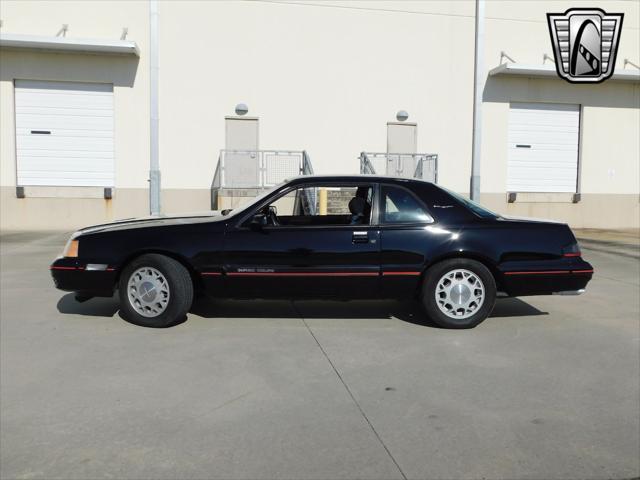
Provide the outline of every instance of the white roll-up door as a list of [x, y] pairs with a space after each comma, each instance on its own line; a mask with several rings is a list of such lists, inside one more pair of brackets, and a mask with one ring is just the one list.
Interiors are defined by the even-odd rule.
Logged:
[[508, 173], [507, 190], [511, 192], [576, 192], [578, 168], [578, 153], [580, 118], [580, 109], [577, 105], [522, 103], [512, 103], [510, 106], [508, 140]]
[[23, 186], [33, 185], [46, 186], [114, 186], [114, 132], [113, 85], [109, 84], [15, 80], [16, 141], [17, 163], [17, 184]]

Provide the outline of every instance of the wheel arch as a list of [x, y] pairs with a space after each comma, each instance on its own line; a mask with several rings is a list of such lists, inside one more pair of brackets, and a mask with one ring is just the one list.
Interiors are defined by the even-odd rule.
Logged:
[[179, 263], [187, 269], [192, 280], [193, 286], [196, 291], [200, 291], [204, 288], [201, 277], [198, 274], [193, 266], [185, 257], [170, 250], [156, 249], [144, 249], [142, 250], [138, 250], [125, 257], [117, 271], [117, 274], [114, 282], [116, 287], [119, 283], [122, 272], [135, 259], [148, 254], [155, 254], [165, 256], [171, 258]]
[[419, 288], [421, 288], [426, 276], [426, 272], [433, 266], [446, 260], [459, 259], [468, 259], [477, 261], [486, 267], [492, 275], [496, 284], [497, 290], [502, 290], [503, 287], [501, 279], [502, 277], [495, 261], [483, 254], [472, 251], [456, 251], [454, 252], [449, 252], [435, 257], [425, 265], [421, 277]]

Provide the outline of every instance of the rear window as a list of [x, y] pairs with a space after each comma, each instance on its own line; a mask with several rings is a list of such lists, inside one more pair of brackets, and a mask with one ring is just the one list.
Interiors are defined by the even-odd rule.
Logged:
[[478, 203], [468, 199], [465, 197], [457, 193], [445, 188], [441, 186], [437, 186], [444, 190], [453, 197], [461, 203], [467, 208], [477, 215], [483, 218], [498, 218], [501, 217], [497, 214], [484, 207]]

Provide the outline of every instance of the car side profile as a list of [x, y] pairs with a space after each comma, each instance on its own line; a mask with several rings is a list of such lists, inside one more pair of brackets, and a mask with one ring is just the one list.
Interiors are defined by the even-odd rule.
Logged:
[[418, 180], [363, 175], [298, 177], [272, 188], [246, 206], [217, 215], [132, 219], [82, 229], [72, 235], [62, 255], [50, 267], [56, 288], [74, 292], [80, 301], [96, 296], [111, 296], [118, 290], [122, 315], [134, 324], [152, 327], [168, 327], [181, 321], [190, 309], [195, 293], [220, 298], [327, 298], [358, 299], [375, 298], [418, 299], [430, 320], [445, 328], [472, 328], [487, 318], [493, 309], [497, 295], [514, 296], [582, 293], [593, 274], [593, 267], [582, 258], [575, 236], [565, 223], [503, 217], [435, 184]]

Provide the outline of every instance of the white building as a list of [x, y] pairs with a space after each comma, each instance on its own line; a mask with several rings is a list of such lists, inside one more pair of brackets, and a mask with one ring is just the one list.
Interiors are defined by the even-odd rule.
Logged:
[[[438, 184], [468, 194], [471, 168], [474, 70], [474, 31], [475, 3], [471, 1], [211, 1], [207, 2], [165, 1], [158, 2], [159, 106], [159, 154], [163, 213], [209, 210], [211, 186], [220, 151], [230, 144], [224, 121], [242, 101], [260, 121], [259, 149], [306, 150], [316, 173], [358, 173], [360, 152], [387, 152], [387, 122], [394, 122], [397, 111], [406, 110], [417, 127], [416, 152], [438, 153]], [[490, 1], [486, 2], [481, 182], [481, 202], [498, 212], [563, 220], [575, 227], [632, 228], [640, 227], [640, 71], [640, 2], [560, 2]], [[0, 12], [0, 141], [1, 229], [59, 229], [149, 214], [150, 124], [150, 2], [2, 1]], [[545, 54], [553, 56], [546, 14], [580, 6], [625, 13], [614, 77], [597, 85], [573, 85], [559, 78]]]

